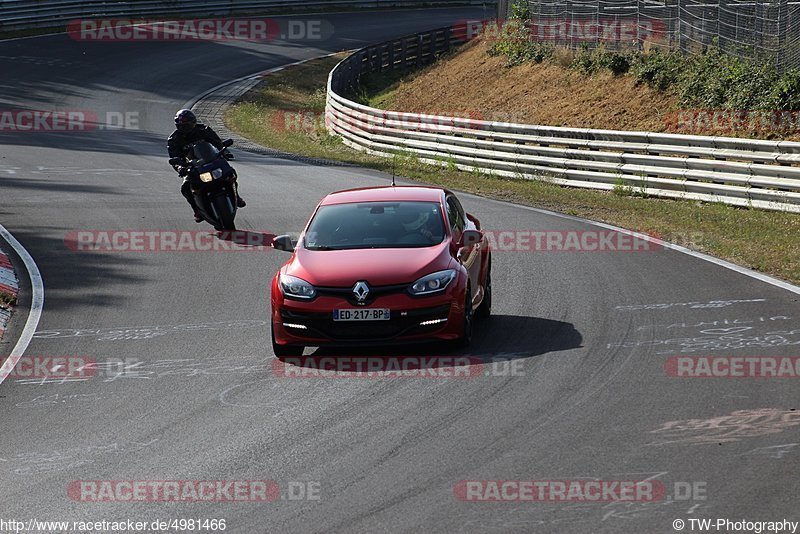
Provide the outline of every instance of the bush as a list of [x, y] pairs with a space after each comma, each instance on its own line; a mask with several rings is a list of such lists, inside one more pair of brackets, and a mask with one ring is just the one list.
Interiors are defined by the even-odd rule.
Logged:
[[570, 66], [570, 68], [589, 75], [594, 74], [600, 67], [596, 59], [596, 52], [588, 49], [588, 45], [582, 42]]
[[[671, 91], [678, 96], [681, 105], [688, 108], [742, 110], [800, 110], [800, 69], [791, 70], [781, 74], [771, 59], [743, 59], [720, 51], [717, 46], [709, 46], [703, 52], [684, 55], [677, 52], [663, 52], [658, 49], [646, 52], [638, 51], [607, 51], [602, 45], [593, 50], [585, 42], [576, 51], [561, 48], [557, 49], [551, 44], [533, 41], [523, 19], [514, 17], [506, 25], [490, 49], [490, 54], [505, 56], [510, 67], [529, 61], [539, 63], [548, 60], [589, 75], [606, 70], [617, 76], [630, 73], [637, 81], [659, 91]], [[525, 14], [520, 6], [515, 13], [519, 18]]]
[[685, 60], [685, 69], [680, 81], [679, 94], [683, 105], [706, 109], [765, 110], [774, 108], [775, 88], [780, 78], [777, 69], [769, 62], [738, 58], [721, 53], [716, 47], [711, 47], [703, 53], [687, 56]]
[[626, 53], [617, 51], [609, 51], [600, 46], [594, 50], [590, 50], [587, 44], [583, 43], [580, 47], [569, 67], [587, 74], [593, 74], [601, 70], [610, 70], [615, 76], [624, 74], [628, 72], [631, 66], [631, 55]]
[[629, 55], [615, 52], [609, 52], [604, 55], [602, 61], [603, 66], [611, 71], [616, 76], [617, 76], [627, 73], [631, 67], [631, 59]]
[[528, 4], [527, 0], [517, 0], [516, 2], [512, 3], [510, 11], [510, 18], [523, 21], [527, 21], [533, 18], [533, 14]]
[[519, 20], [511, 19], [502, 28], [500, 33], [494, 41], [489, 50], [490, 55], [498, 55], [505, 56], [507, 60], [507, 64], [511, 66], [519, 64], [525, 61], [527, 49], [530, 42], [530, 32], [523, 22]]
[[665, 91], [677, 83], [680, 77], [684, 64], [684, 57], [677, 53], [663, 53], [656, 49], [651, 52], [637, 54], [633, 60], [631, 67], [631, 72], [636, 78], [639, 83], [644, 83], [653, 88], [660, 91]]
[[774, 85], [771, 97], [771, 101], [773, 109], [788, 110], [796, 110], [800, 109], [800, 70], [793, 69], [784, 73]]
[[503, 28], [489, 50], [490, 55], [501, 55], [506, 57], [508, 66], [513, 66], [529, 61], [540, 63], [546, 59], [552, 58], [555, 49], [552, 44], [533, 41], [530, 31], [522, 20], [510, 20]]

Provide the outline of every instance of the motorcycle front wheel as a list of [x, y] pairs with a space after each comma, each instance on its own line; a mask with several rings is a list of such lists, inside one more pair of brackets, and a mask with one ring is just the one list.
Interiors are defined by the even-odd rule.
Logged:
[[230, 198], [226, 195], [218, 195], [212, 199], [213, 206], [219, 219], [220, 225], [223, 230], [235, 231], [236, 229], [234, 221], [234, 214]]

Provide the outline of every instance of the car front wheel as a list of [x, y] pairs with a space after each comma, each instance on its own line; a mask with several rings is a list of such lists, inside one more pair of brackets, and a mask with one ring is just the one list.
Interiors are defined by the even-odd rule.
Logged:
[[465, 295], [463, 326], [462, 334], [457, 343], [461, 348], [469, 346], [472, 340], [474, 325], [474, 312], [472, 306], [472, 301], [471, 290], [468, 286]]
[[483, 319], [487, 318], [491, 315], [492, 299], [492, 293], [491, 270], [487, 271], [486, 281], [484, 287], [484, 295], [481, 303], [476, 312], [477, 317]]

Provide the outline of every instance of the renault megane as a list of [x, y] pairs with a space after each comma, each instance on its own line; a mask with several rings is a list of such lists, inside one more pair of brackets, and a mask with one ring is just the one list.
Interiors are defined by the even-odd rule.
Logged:
[[318, 205], [295, 246], [288, 236], [275, 237], [274, 248], [291, 251], [293, 255], [279, 270], [272, 282], [271, 301], [272, 345], [276, 356], [298, 356], [308, 346], [382, 344], [444, 340], [466, 345], [471, 341], [474, 316], [488, 316], [492, 310], [491, 251], [478, 219], [466, 213], [453, 193], [442, 188], [411, 186], [390, 186], [347, 190], [329, 194]]

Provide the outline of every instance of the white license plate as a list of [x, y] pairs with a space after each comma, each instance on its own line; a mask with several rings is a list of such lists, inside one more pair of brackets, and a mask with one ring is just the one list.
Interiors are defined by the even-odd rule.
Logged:
[[365, 321], [388, 320], [390, 319], [390, 309], [379, 309], [365, 308], [363, 309], [342, 309], [333, 311], [333, 321]]

